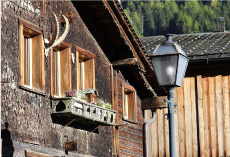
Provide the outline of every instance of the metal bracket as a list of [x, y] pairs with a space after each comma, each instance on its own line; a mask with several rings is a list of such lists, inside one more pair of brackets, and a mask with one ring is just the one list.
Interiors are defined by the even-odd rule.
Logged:
[[[169, 104], [171, 103], [171, 101], [167, 99], [165, 99], [163, 100]], [[177, 103], [174, 103], [174, 107], [178, 106], [177, 105]]]

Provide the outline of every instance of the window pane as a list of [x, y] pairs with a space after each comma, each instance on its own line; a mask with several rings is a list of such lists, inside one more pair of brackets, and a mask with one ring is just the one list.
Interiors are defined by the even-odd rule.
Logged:
[[80, 89], [80, 90], [85, 89], [85, 76], [84, 71], [85, 67], [84, 66], [84, 62], [79, 62], [79, 71], [80, 77], [79, 75], [80, 79], [80, 87], [79, 85]]
[[129, 95], [125, 94], [124, 99], [124, 118], [128, 119], [128, 96]]
[[23, 47], [23, 53], [24, 69], [24, 85], [26, 85], [30, 87], [32, 87], [32, 39], [24, 36]]
[[56, 96], [60, 96], [60, 52], [58, 51], [54, 51], [54, 93]]

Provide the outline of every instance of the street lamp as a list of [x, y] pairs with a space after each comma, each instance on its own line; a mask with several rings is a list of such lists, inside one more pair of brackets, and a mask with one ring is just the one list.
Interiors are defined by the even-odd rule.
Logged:
[[169, 105], [168, 109], [169, 119], [169, 125], [170, 147], [170, 156], [173, 157], [175, 156], [175, 143], [174, 122], [174, 92], [175, 88], [182, 85], [184, 76], [185, 75], [188, 63], [189, 60], [184, 52], [181, 47], [174, 42], [172, 40], [172, 34], [167, 34], [166, 36], [165, 34], [166, 40], [166, 41], [157, 47], [153, 53], [153, 54], [149, 55], [151, 61], [159, 84], [159, 86], [164, 86], [169, 91], [168, 96], [169, 100], [165, 100]]

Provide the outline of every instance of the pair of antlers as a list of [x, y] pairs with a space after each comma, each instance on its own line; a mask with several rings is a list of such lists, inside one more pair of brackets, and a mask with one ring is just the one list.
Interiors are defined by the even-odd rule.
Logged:
[[54, 37], [53, 35], [52, 39], [49, 44], [48, 48], [45, 48], [45, 56], [48, 57], [49, 50], [54, 47], [58, 45], [63, 41], [64, 41], [64, 40], [67, 35], [69, 31], [69, 22], [67, 18], [68, 17], [66, 17], [63, 15], [62, 15], [65, 20], [65, 29], [63, 33], [60, 37], [61, 38], [58, 38], [59, 34], [59, 24], [57, 16], [52, 12], [52, 14], [55, 20], [55, 28]]

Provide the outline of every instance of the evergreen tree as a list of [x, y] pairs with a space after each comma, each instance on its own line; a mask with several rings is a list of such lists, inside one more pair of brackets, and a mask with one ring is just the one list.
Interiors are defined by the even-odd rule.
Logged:
[[[138, 36], [142, 36], [141, 32], [142, 30], [142, 22], [144, 23], [144, 36], [160, 35], [168, 33], [174, 33], [178, 34], [183, 33], [213, 32], [218, 31], [218, 17], [225, 17], [226, 23], [226, 29], [229, 30], [230, 28], [230, 1], [217, 1], [219, 0], [205, 1], [198, 0], [190, 1], [177, 1], [171, 0], [163, 1], [159, 0], [139, 1], [130, 0], [128, 1], [123, 1], [122, 4], [124, 8], [125, 12], [130, 20]], [[142, 15], [144, 17], [144, 21], [142, 21]]]

